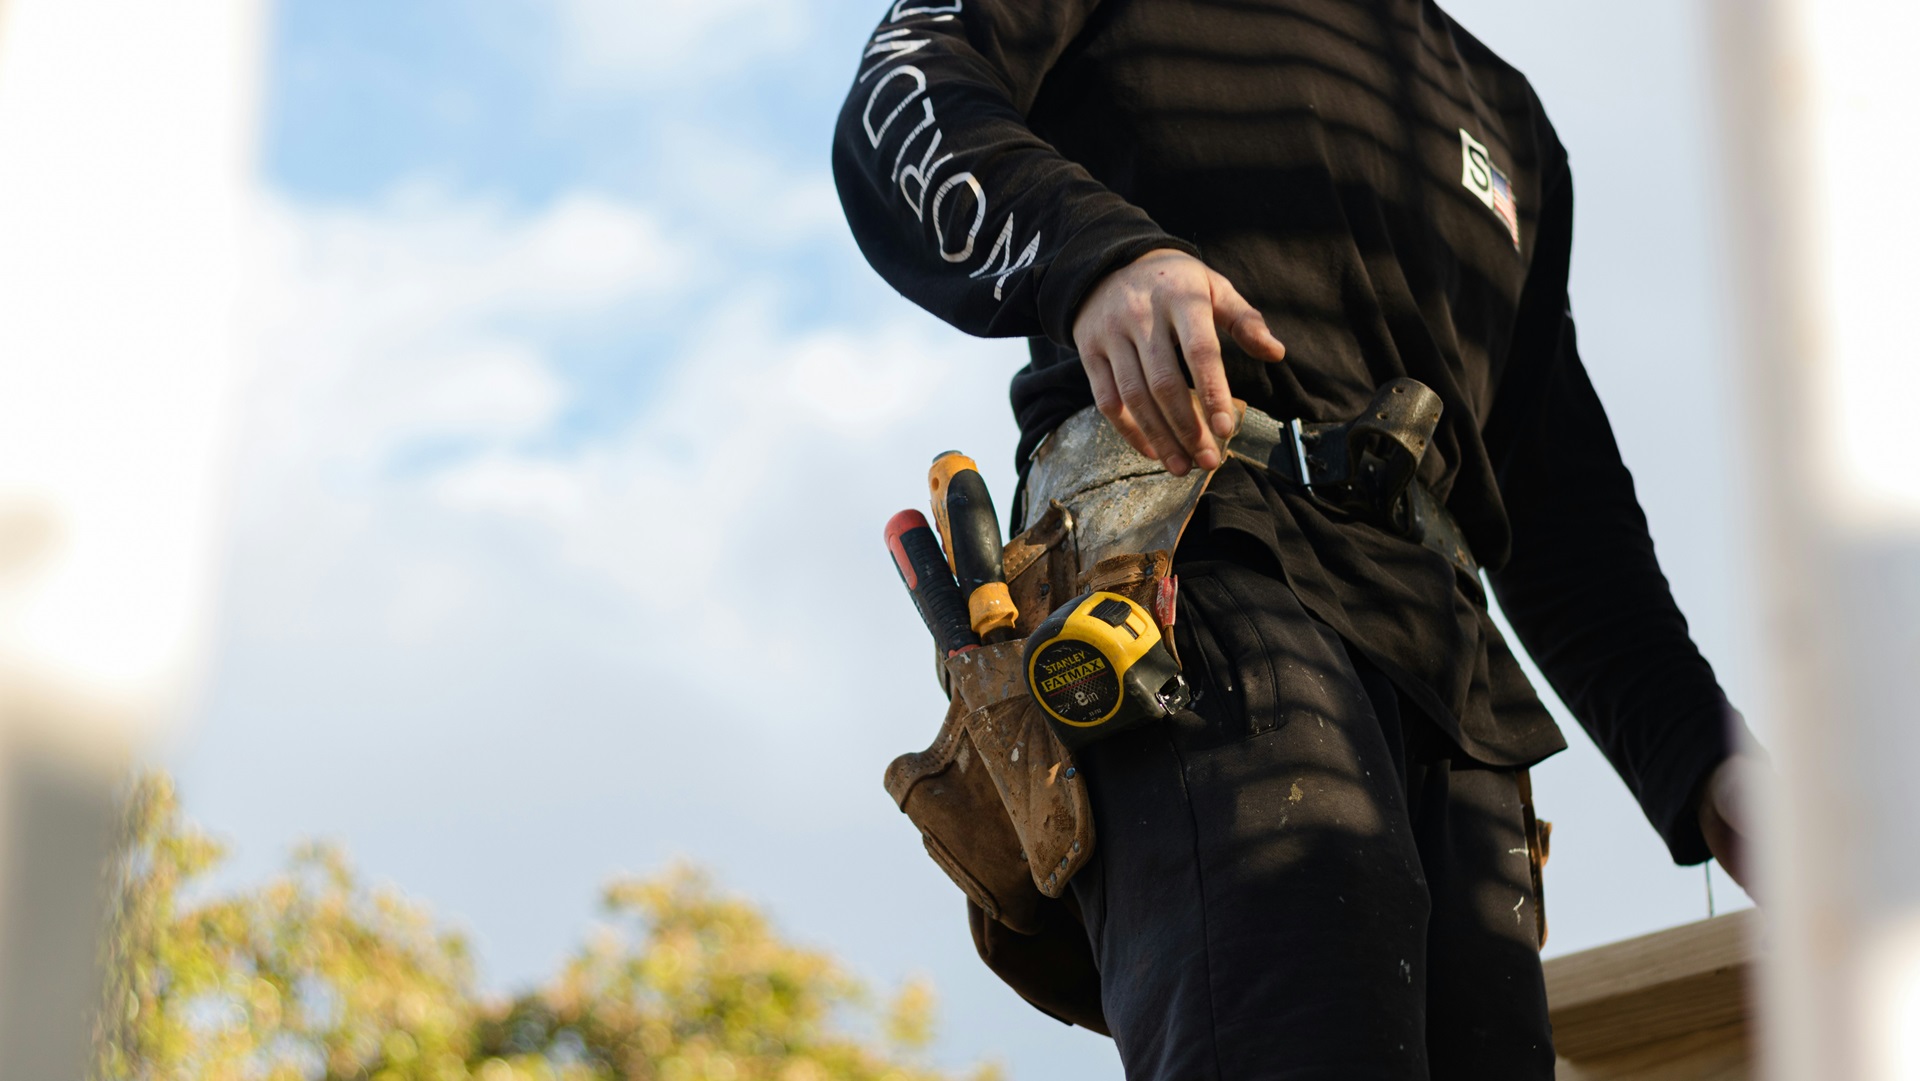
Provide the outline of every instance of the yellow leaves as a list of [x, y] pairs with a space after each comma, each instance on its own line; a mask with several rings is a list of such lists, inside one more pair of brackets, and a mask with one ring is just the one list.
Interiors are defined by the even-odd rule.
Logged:
[[382, 1043], [381, 1050], [387, 1061], [395, 1066], [407, 1066], [418, 1059], [418, 1045], [406, 1031], [394, 1031], [387, 1034]]
[[885, 1032], [889, 1040], [899, 1047], [918, 1050], [925, 1047], [932, 1042], [935, 997], [930, 983], [922, 979], [915, 979], [906, 984], [896, 996], [888, 1009], [885, 1021]]
[[648, 1056], [658, 1059], [665, 1059], [673, 1047], [673, 1035], [671, 1029], [660, 1019], [651, 1019], [641, 1024], [639, 1032], [639, 1047]]
[[778, 1074], [776, 1081], [829, 1081], [829, 1077], [818, 1063], [808, 1060], [798, 1060], [787, 1063]]
[[[394, 891], [366, 887], [338, 846], [303, 845], [284, 874], [251, 890], [186, 906], [180, 898], [222, 857], [221, 847], [183, 822], [170, 782], [153, 776], [128, 800], [126, 844], [117, 869], [118, 901], [106, 957], [110, 978], [96, 1040], [95, 1081], [309, 1081], [318, 1075], [379, 1081], [941, 1081], [913, 1059], [933, 1038], [932, 988], [917, 980], [903, 988], [874, 1020], [885, 1041], [867, 1044], [835, 1028], [834, 1017], [868, 1018], [866, 990], [827, 954], [788, 943], [757, 906], [719, 892], [707, 874], [680, 863], [653, 877], [617, 879], [603, 893], [606, 922], [543, 988], [500, 1003], [482, 1000], [465, 939], [441, 929], [427, 909]], [[974, 1081], [996, 1081], [998, 1072], [982, 1068]]]
[[427, 1025], [430, 1018], [431, 1001], [423, 992], [416, 988], [407, 988], [400, 993], [395, 1002], [395, 1013], [401, 1024], [411, 1028], [419, 1028]]
[[282, 997], [278, 988], [270, 981], [256, 977], [249, 986], [247, 1000], [250, 1024], [257, 1028], [276, 1029], [283, 1024]]

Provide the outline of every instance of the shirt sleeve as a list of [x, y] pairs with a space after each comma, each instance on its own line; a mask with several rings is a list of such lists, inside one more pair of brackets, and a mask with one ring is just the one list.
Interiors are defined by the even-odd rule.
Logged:
[[1739, 720], [1693, 641], [1657, 560], [1645, 517], [1600, 401], [1579, 358], [1567, 287], [1573, 213], [1572, 181], [1563, 166], [1545, 204], [1532, 274], [1523, 295], [1505, 375], [1485, 433], [1511, 530], [1511, 557], [1490, 578], [1504, 611], [1543, 673], [1627, 784], [1679, 864], [1697, 864], [1710, 857], [1696, 819], [1694, 798], [1713, 768], [1728, 755]]
[[871, 265], [902, 294], [963, 331], [981, 336], [1039, 336], [1070, 346], [1072, 318], [1085, 294], [1110, 270], [1156, 248], [1171, 247], [1198, 254], [1032, 132], [1025, 119], [1046, 75], [1085, 24], [1099, 0], [896, 0], [863, 50], [860, 67], [837, 123], [833, 152], [835, 182], [853, 235]]

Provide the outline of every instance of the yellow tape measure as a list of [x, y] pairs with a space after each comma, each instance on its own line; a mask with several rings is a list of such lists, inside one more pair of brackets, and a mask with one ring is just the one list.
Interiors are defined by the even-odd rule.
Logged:
[[1059, 608], [1029, 637], [1024, 656], [1030, 689], [1064, 743], [1073, 748], [1172, 714], [1188, 704], [1190, 697], [1180, 669], [1152, 616], [1135, 601], [1115, 593], [1094, 591]]

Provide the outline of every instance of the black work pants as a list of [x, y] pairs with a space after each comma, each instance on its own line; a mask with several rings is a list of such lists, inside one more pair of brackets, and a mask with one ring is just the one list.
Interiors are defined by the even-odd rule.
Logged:
[[1175, 644], [1199, 699], [1175, 720], [1119, 735], [1079, 753], [1091, 785], [1098, 835], [1097, 854], [1073, 881], [1100, 971], [1104, 1010], [1130, 1081], [1552, 1079], [1554, 1062], [1537, 941], [1537, 915], [1516, 775], [1450, 759], [1447, 742], [1374, 667], [1304, 611], [1275, 568], [1259, 569], [1257, 559], [1191, 558], [1183, 548]]

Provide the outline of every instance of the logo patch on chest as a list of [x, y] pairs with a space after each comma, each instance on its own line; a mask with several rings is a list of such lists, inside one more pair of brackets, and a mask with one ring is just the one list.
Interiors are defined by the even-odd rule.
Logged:
[[1516, 250], [1520, 248], [1520, 231], [1516, 201], [1509, 176], [1492, 163], [1490, 152], [1463, 127], [1460, 131], [1463, 157], [1463, 186], [1487, 206], [1507, 228]]

